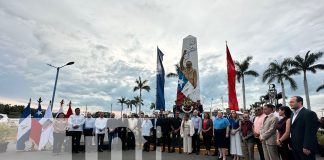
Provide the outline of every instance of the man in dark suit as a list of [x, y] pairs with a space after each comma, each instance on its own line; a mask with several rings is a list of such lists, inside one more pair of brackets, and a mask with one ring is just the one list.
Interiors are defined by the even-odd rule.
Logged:
[[294, 96], [293, 98], [292, 96], [289, 103], [294, 113], [292, 118], [291, 133], [291, 142], [290, 147], [293, 151], [293, 153], [295, 160], [315, 160], [315, 154], [317, 150], [317, 140], [316, 135], [318, 128], [318, 119], [316, 113], [303, 107], [303, 98], [298, 96]]

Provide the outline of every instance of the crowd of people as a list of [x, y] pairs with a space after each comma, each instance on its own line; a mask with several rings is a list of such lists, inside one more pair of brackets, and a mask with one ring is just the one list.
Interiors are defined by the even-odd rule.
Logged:
[[[221, 159], [225, 160], [227, 156], [232, 156], [233, 160], [245, 159], [254, 160], [254, 146], [257, 145], [259, 159], [264, 160], [315, 160], [315, 155], [317, 151], [317, 142], [316, 135], [319, 125], [319, 121], [315, 112], [309, 110], [303, 107], [303, 99], [298, 96], [291, 97], [289, 104], [290, 107], [284, 106], [280, 106], [277, 111], [276, 106], [268, 104], [255, 108], [255, 115], [251, 116], [249, 112], [244, 112], [241, 117], [234, 111], [227, 109], [225, 113], [215, 110], [211, 115], [208, 113], [201, 114], [198, 110], [194, 110], [192, 114], [182, 114], [177, 110], [172, 117], [162, 113], [154, 113], [154, 117], [150, 117], [142, 113], [139, 115], [133, 114], [129, 116], [124, 114], [121, 118], [116, 118], [113, 113], [110, 118], [105, 118], [102, 111], [96, 119], [89, 113], [85, 116], [80, 115], [80, 108], [75, 108], [75, 114], [66, 119], [64, 117], [64, 113], [59, 113], [54, 122], [54, 140], [53, 153], [57, 154], [61, 151], [64, 140], [64, 137], [69, 137], [72, 145], [72, 152], [77, 153], [80, 151], [80, 140], [83, 133], [85, 141], [85, 147], [91, 147], [92, 143], [91, 139], [96, 137], [97, 152], [102, 152], [106, 149], [104, 143], [105, 136], [108, 135], [108, 150], [112, 149], [114, 138], [118, 137], [122, 150], [130, 150], [135, 149], [136, 145], [141, 146], [144, 152], [155, 151], [159, 145], [162, 152], [175, 152], [187, 154], [196, 154], [213, 155]], [[210, 151], [212, 147], [216, 150], [214, 152]]]

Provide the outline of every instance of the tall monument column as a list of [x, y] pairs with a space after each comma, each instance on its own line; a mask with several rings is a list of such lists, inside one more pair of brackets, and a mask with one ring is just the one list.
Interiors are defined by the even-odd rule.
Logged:
[[200, 96], [199, 75], [198, 61], [197, 42], [197, 38], [193, 36], [190, 35], [183, 39], [183, 43], [181, 57], [179, 64], [178, 73], [179, 77], [178, 81], [177, 96], [177, 105], [181, 105], [181, 109], [185, 112], [191, 112], [194, 106], [197, 105], [197, 101], [200, 101]]

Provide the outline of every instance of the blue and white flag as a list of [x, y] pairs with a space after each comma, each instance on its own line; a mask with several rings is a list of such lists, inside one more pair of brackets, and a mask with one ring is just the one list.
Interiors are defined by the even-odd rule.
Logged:
[[25, 150], [25, 142], [29, 140], [30, 133], [31, 127], [31, 108], [30, 110], [31, 99], [30, 99], [28, 104], [24, 109], [22, 113], [21, 117], [19, 121], [18, 131], [17, 135], [17, 139], [16, 150], [20, 150], [21, 151]]
[[156, 81], [157, 79], [156, 88], [156, 109], [159, 110], [165, 110], [165, 102], [164, 91], [165, 77], [165, 73], [162, 61], [163, 61], [163, 55], [164, 55], [161, 50], [157, 47], [157, 75]]
[[43, 118], [39, 121], [42, 126], [42, 130], [40, 138], [39, 147], [38, 149], [41, 150], [49, 143], [52, 145], [53, 145], [53, 130], [54, 132], [53, 123], [53, 117], [51, 107], [51, 102], [50, 102]]

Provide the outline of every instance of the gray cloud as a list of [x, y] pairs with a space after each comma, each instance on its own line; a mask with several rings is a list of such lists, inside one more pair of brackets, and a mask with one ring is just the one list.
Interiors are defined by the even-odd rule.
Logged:
[[[233, 59], [240, 60], [251, 54], [254, 58], [251, 68], [256, 70], [261, 74], [270, 62], [299, 54], [303, 55], [307, 50], [322, 51], [324, 44], [324, 19], [321, 15], [324, 5], [321, 1], [317, 0], [310, 2], [305, 0], [294, 3], [280, 0], [264, 2], [258, 1], [219, 1], [211, 0], [204, 2], [182, 0], [175, 3], [170, 1], [129, 1], [125, 2], [103, 1], [82, 2], [78, 1], [59, 2], [53, 1], [40, 2], [35, 0], [19, 1], [10, 1], [0, 0], [0, 76], [1, 88], [0, 97], [15, 99], [27, 99], [32, 96], [34, 100], [41, 95], [46, 101], [51, 99], [55, 75], [55, 69], [46, 66], [46, 62], [58, 66], [74, 60], [74, 65], [61, 69], [59, 79], [56, 98], [56, 103], [62, 98], [73, 101], [75, 105], [83, 106], [104, 107], [112, 103], [115, 110], [120, 109], [116, 99], [125, 96], [131, 98], [137, 95], [132, 89], [138, 76], [149, 80], [151, 91], [142, 95], [146, 106], [155, 100], [156, 45], [164, 52], [164, 66], [167, 72], [174, 72], [174, 64], [179, 61], [182, 47], [182, 39], [191, 33], [198, 38], [198, 46], [201, 96], [204, 103], [210, 104], [211, 98], [219, 100], [221, 96], [227, 101], [227, 88], [225, 43], [227, 39]], [[251, 104], [267, 91], [268, 85], [261, 82], [261, 78], [246, 77], [246, 90], [247, 104]], [[318, 85], [323, 83], [323, 71], [316, 74], [308, 74], [309, 86], [312, 103], [318, 110], [321, 106], [319, 100], [324, 94], [314, 92]], [[166, 79], [165, 89], [167, 109], [171, 107], [176, 95], [176, 78]], [[296, 91], [292, 91], [286, 86], [287, 96], [304, 94], [303, 90], [302, 75], [294, 76], [300, 88]], [[237, 93], [240, 107], [242, 103], [241, 84], [237, 83]]]

